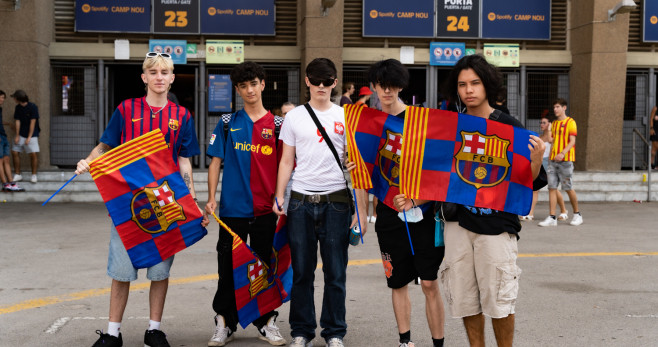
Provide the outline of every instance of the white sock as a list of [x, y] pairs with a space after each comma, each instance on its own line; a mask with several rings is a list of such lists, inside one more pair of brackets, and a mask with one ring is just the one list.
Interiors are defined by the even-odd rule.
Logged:
[[121, 322], [109, 322], [108, 325], [107, 334], [117, 337], [119, 336], [120, 330]]
[[160, 328], [161, 322], [153, 321], [154, 320], [149, 320], [149, 326], [148, 330], [160, 330]]

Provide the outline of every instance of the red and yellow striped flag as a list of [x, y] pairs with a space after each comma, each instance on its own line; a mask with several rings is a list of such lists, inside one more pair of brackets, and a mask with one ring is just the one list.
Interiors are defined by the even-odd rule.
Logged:
[[405, 136], [402, 145], [400, 164], [400, 171], [405, 174], [400, 176], [400, 193], [405, 194], [407, 198], [414, 199], [418, 199], [420, 195], [422, 166], [425, 153], [425, 145], [427, 138], [427, 128], [430, 109], [426, 108], [412, 107], [407, 107], [406, 112], [403, 134], [416, 134], [416, 136]]
[[370, 189], [373, 187], [370, 174], [364, 160], [357, 147], [355, 135], [364, 107], [363, 105], [358, 105], [350, 104], [344, 106], [347, 128], [347, 141], [349, 157], [350, 161], [356, 163], [356, 168], [350, 172], [352, 182], [354, 189]]

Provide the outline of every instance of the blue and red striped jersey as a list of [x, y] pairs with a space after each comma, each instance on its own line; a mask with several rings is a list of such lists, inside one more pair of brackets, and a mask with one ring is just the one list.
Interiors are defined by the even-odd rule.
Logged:
[[164, 136], [174, 161], [178, 166], [178, 157], [190, 157], [200, 154], [199, 146], [192, 117], [187, 109], [170, 101], [164, 108], [150, 108], [143, 97], [123, 101], [114, 112], [100, 140], [102, 142], [113, 148], [155, 129], [160, 129]]
[[232, 115], [227, 134], [224, 134], [224, 122], [219, 122], [211, 136], [207, 152], [207, 156], [221, 158], [224, 162], [224, 169], [219, 210], [220, 217], [229, 217], [248, 218], [267, 214], [272, 212], [272, 207], [278, 166], [274, 116], [269, 112], [254, 123], [243, 109]]

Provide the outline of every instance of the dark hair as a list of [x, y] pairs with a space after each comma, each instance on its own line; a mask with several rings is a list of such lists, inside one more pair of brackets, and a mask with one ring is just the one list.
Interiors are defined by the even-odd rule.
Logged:
[[496, 66], [489, 64], [484, 57], [479, 54], [465, 56], [460, 59], [450, 72], [447, 80], [444, 85], [444, 93], [451, 102], [457, 103], [458, 97], [458, 77], [462, 70], [471, 69], [478, 75], [484, 86], [489, 105], [494, 105], [499, 92], [502, 87], [502, 75]]
[[397, 60], [395, 59], [388, 59], [379, 61], [371, 65], [368, 70], [368, 79], [375, 87], [378, 83], [383, 88], [391, 87], [406, 88], [409, 82], [409, 73], [406, 67]]
[[281, 107], [286, 106], [291, 106], [295, 107], [297, 106], [293, 103], [289, 101], [286, 102], [281, 105]]
[[[326, 58], [314, 58], [306, 67], [305, 72], [307, 77], [313, 77], [319, 79], [337, 78], [337, 70], [335, 65], [330, 59]], [[338, 95], [338, 91], [334, 87], [331, 93], [331, 97]]]
[[0, 90], [0, 96], [4, 96], [2, 95], [6, 96], [6, 93], [2, 90]]
[[352, 86], [355, 86], [355, 83], [353, 82], [344, 82], [342, 86], [342, 92], [343, 94], [347, 92]]
[[561, 106], [566, 107], [567, 105], [567, 101], [565, 99], [561, 98], [556, 98], [552, 105], [560, 104]]
[[264, 70], [262, 66], [254, 62], [243, 62], [232, 69], [230, 74], [230, 78], [233, 84], [233, 85], [237, 86], [237, 84], [243, 82], [247, 82], [257, 78], [262, 81], [265, 80], [266, 75]]
[[23, 103], [24, 102], [29, 102], [29, 99], [25, 91], [18, 89], [20, 90], [16, 90], [12, 95], [9, 95], [14, 98], [19, 102]]

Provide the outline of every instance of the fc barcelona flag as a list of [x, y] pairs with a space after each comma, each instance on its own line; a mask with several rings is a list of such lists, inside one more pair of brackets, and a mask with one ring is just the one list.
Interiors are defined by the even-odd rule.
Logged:
[[208, 233], [201, 225], [202, 215], [187, 188], [173, 159], [161, 131], [156, 129], [121, 145], [90, 162], [90, 172], [106, 205], [112, 220], [135, 268], [146, 268], [159, 263], [198, 241]]
[[370, 108], [352, 104], [344, 106], [347, 125], [347, 141], [350, 160], [356, 164], [356, 168], [350, 172], [354, 189], [367, 189], [388, 206], [395, 209], [392, 200], [395, 195], [399, 194], [400, 178], [400, 162], [403, 140], [403, 134], [404, 119]]
[[220, 221], [220, 225], [233, 236], [232, 254], [234, 287], [239, 323], [244, 328], [263, 315], [279, 307], [284, 303], [290, 300], [289, 294], [292, 286], [292, 274], [290, 250], [288, 241], [286, 217], [282, 215], [279, 219], [273, 242], [272, 256], [267, 264], [262, 260], [230, 228]]
[[417, 107], [407, 107], [404, 130], [401, 166], [402, 178], [400, 191], [410, 198], [452, 202], [464, 205], [487, 208], [526, 216], [531, 208], [533, 184], [529, 145], [530, 131], [487, 119], [453, 112]]

